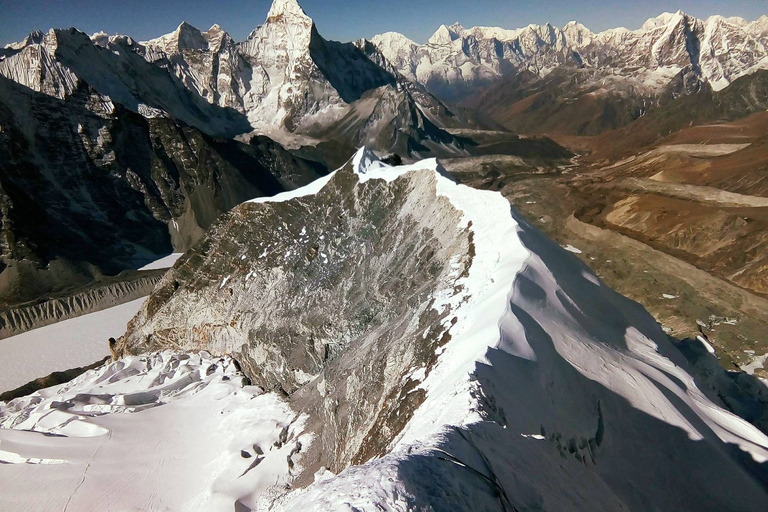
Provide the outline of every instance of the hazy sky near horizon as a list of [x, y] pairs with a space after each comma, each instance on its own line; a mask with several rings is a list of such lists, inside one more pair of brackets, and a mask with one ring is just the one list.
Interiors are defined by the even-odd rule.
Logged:
[[[752, 20], [768, 13], [768, 0], [680, 0], [676, 1], [586, 0], [568, 2], [541, 0], [298, 0], [305, 11], [314, 19], [320, 33], [327, 39], [349, 41], [389, 31], [398, 31], [420, 43], [424, 43], [440, 24], [449, 25], [457, 21], [466, 27], [481, 25], [517, 28], [533, 23], [542, 24], [548, 22], [560, 27], [570, 20], [577, 20], [594, 31], [621, 26], [633, 29], [639, 28], [646, 19], [667, 11], [680, 10], [701, 18], [714, 14], [737, 16]], [[237, 40], [243, 40], [252, 29], [263, 22], [272, 0], [133, 0], [129, 1], [81, 0], [0, 0], [0, 46], [23, 39], [30, 31], [75, 27], [89, 34], [102, 30], [110, 34], [127, 34], [138, 40], [145, 40], [173, 31], [182, 20], [204, 30], [217, 22]]]

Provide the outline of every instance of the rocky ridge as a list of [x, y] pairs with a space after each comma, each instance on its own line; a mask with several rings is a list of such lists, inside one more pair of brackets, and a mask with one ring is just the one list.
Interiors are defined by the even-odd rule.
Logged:
[[89, 290], [58, 298], [51, 298], [32, 304], [28, 304], [0, 310], [0, 339], [82, 315], [102, 310], [144, 297], [148, 296], [159, 281], [164, 271], [159, 270], [128, 277], [117, 282], [96, 286]]
[[[434, 160], [402, 168], [387, 167], [363, 150], [345, 168], [294, 193], [243, 204], [225, 216], [168, 272], [112, 351], [116, 358], [166, 349], [203, 350], [235, 356], [253, 383], [282, 397], [306, 422], [302, 435], [313, 440], [291, 455], [290, 484], [260, 496], [240, 495], [238, 502], [250, 508], [333, 510], [352, 499], [358, 509], [430, 506], [466, 510], [481, 508], [578, 510], [586, 498], [596, 510], [701, 509], [708, 506], [759, 510], [765, 500], [763, 458], [768, 452], [768, 437], [722, 408], [722, 401], [693, 377], [688, 363], [644, 309], [612, 292], [589, 270], [518, 217], [500, 195], [457, 186], [444, 176]], [[691, 476], [711, 474], [718, 469], [726, 478], [714, 480]], [[544, 482], [538, 475], [560, 475]]]

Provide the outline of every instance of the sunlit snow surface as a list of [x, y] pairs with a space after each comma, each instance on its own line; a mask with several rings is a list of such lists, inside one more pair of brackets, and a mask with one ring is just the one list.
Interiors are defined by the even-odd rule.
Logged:
[[173, 253], [169, 255], [154, 261], [138, 269], [139, 270], [151, 270], [168, 268], [172, 267], [175, 263], [184, 253]]
[[54, 372], [90, 365], [109, 355], [108, 338], [122, 335], [129, 320], [138, 312], [146, 298], [141, 298], [118, 306], [63, 321], [0, 340], [0, 392], [14, 389], [40, 377], [46, 376]]
[[230, 358], [213, 357], [208, 354], [156, 354], [129, 357], [89, 372], [67, 384], [42, 391], [0, 407], [0, 510], [230, 510], [238, 498], [254, 504], [266, 488], [288, 482], [290, 454], [303, 442], [309, 444], [309, 435], [298, 436], [304, 421], [273, 394], [262, 394], [259, 388], [243, 386], [243, 378]]
[[[12, 390], [29, 382], [57, 371], [63, 371], [92, 364], [109, 355], [108, 338], [122, 336], [128, 322], [140, 309], [146, 298], [141, 298], [114, 307], [62, 321], [0, 340], [0, 392]], [[182, 254], [174, 253], [148, 264], [138, 270], [151, 270], [171, 267]]]
[[[465, 214], [460, 224], [473, 230], [475, 253], [468, 274], [456, 278], [464, 293], [436, 292], [433, 308], [451, 308], [445, 323], [451, 336], [432, 369], [412, 368], [427, 396], [383, 456], [335, 475], [321, 470], [309, 486], [293, 490], [289, 455], [313, 442], [304, 418], [275, 395], [240, 388], [238, 372], [227, 359], [187, 354], [131, 357], [85, 375], [69, 385], [46, 390], [0, 409], [0, 423], [16, 430], [0, 430], [0, 454], [8, 464], [0, 465], [0, 508], [14, 504], [33, 509], [276, 510], [502, 510], [538, 510], [646, 510], [644, 500], [651, 499], [660, 510], [764, 510], [768, 494], [750, 470], [768, 458], [768, 438], [750, 424], [714, 404], [685, 370], [687, 364], [646, 310], [609, 289], [575, 257], [520, 219], [501, 194], [459, 186], [444, 176], [435, 159], [395, 169], [378, 162], [373, 154], [362, 149], [351, 161], [361, 180], [392, 180], [407, 172], [437, 172], [436, 192]], [[285, 200], [318, 192], [330, 177], [302, 189], [262, 201]], [[38, 432], [61, 434], [68, 437], [46, 437]], [[244, 474], [260, 456], [265, 459]]]

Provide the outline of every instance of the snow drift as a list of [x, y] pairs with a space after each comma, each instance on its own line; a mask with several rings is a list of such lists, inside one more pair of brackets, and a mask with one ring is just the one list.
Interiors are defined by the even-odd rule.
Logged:
[[[68, 511], [95, 507], [248, 510], [763, 510], [768, 494], [768, 439], [750, 424], [723, 409], [718, 398], [700, 390], [685, 361], [650, 315], [638, 305], [608, 289], [587, 267], [519, 217], [500, 194], [476, 190], [451, 182], [434, 159], [393, 169], [362, 149], [344, 168], [302, 189], [241, 205], [219, 220], [164, 278], [112, 351], [119, 360], [67, 384], [6, 404], [0, 411], [0, 440], [2, 501], [28, 504], [41, 497], [14, 482], [48, 479], [47, 503], [69, 503]], [[115, 469], [143, 466], [138, 485]], [[233, 356], [255, 386], [243, 385]], [[118, 486], [120, 493], [104, 493], [108, 486]]]

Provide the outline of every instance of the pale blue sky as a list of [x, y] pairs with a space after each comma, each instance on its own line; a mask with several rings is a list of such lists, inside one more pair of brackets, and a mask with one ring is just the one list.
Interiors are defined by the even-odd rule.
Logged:
[[[619, 26], [636, 29], [647, 19], [663, 12], [681, 10], [698, 17], [706, 17], [712, 14], [737, 15], [750, 20], [768, 13], [768, 0], [684, 0], [672, 1], [588, 0], [561, 2], [542, 0], [299, 0], [307, 13], [314, 18], [320, 32], [325, 38], [347, 41], [392, 30], [401, 32], [419, 42], [424, 42], [440, 24], [450, 24], [457, 21], [466, 26], [482, 25], [516, 28], [529, 24], [550, 22], [560, 27], [574, 18], [596, 31]], [[19, 40], [32, 30], [74, 26], [90, 34], [98, 30], [129, 35], [138, 40], [148, 39], [171, 31], [184, 19], [202, 30], [217, 22], [237, 40], [243, 40], [251, 30], [263, 22], [270, 5], [271, 0], [223, 0], [215, 1], [193, 0], [0, 0], [0, 45]]]

